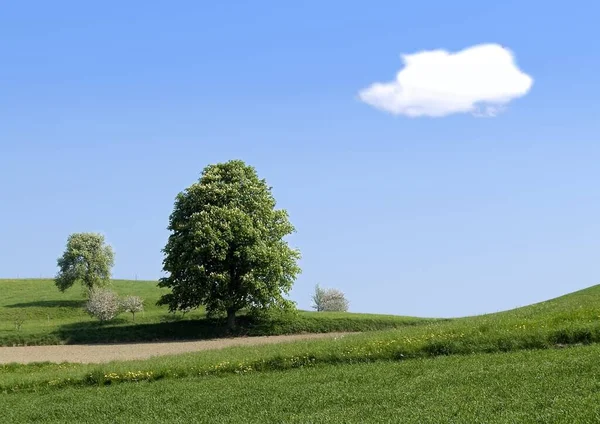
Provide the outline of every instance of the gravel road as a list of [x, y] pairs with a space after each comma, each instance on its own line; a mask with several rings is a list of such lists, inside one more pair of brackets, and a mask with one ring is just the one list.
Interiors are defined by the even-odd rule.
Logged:
[[100, 363], [121, 360], [129, 360], [144, 359], [157, 356], [218, 349], [234, 346], [246, 346], [270, 344], [322, 338], [342, 337], [349, 333], [322, 333], [318, 334], [307, 334], [255, 337], [245, 337], [196, 341], [184, 341], [149, 343], [119, 344], [75, 345], [30, 346], [18, 347], [0, 347], [0, 364], [13, 363], [51, 362], [58, 363], [66, 362], [85, 363]]

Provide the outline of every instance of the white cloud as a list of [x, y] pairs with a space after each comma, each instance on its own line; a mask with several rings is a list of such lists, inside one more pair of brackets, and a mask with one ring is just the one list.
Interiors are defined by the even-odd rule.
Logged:
[[396, 115], [440, 117], [456, 113], [471, 113], [476, 116], [496, 116], [511, 100], [525, 95], [530, 89], [533, 83], [533, 79], [517, 67], [512, 51], [497, 44], [481, 44], [453, 53], [442, 50], [423, 51], [402, 56], [404, 66], [398, 73], [395, 81], [384, 83], [375, 83], [360, 92], [359, 96], [362, 101], [372, 106]]

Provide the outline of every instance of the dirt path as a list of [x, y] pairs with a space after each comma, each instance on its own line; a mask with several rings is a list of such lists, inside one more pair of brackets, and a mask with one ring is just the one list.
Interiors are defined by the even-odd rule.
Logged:
[[216, 339], [197, 341], [182, 341], [151, 343], [119, 344], [89, 345], [63, 345], [41, 346], [11, 347], [0, 347], [0, 364], [15, 362], [20, 363], [43, 362], [53, 362], [100, 363], [121, 360], [127, 360], [144, 359], [157, 356], [218, 349], [234, 346], [246, 346], [270, 344], [315, 339], [341, 337], [350, 333], [325, 333], [321, 334], [307, 334], [255, 337], [246, 337], [222, 339]]

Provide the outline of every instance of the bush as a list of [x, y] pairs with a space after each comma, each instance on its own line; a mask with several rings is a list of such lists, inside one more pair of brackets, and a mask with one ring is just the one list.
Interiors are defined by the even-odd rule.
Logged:
[[86, 310], [89, 314], [102, 322], [109, 321], [116, 317], [121, 311], [121, 305], [117, 294], [111, 290], [98, 288], [89, 291], [89, 299], [86, 305]]
[[336, 289], [323, 289], [317, 285], [313, 297], [313, 308], [318, 311], [339, 312], [344, 312], [348, 311], [349, 303], [345, 297], [344, 293]]
[[136, 296], [126, 296], [121, 302], [121, 306], [123, 311], [130, 313], [132, 313], [132, 318], [135, 322], [135, 313], [142, 312], [144, 308], [143, 303], [143, 298]]

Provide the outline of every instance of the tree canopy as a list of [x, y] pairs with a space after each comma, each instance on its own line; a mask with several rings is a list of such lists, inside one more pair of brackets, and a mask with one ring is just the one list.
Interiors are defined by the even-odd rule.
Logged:
[[90, 290], [96, 287], [105, 286], [110, 282], [111, 270], [114, 264], [114, 253], [111, 246], [105, 244], [105, 240], [103, 235], [95, 233], [74, 233], [69, 236], [64, 253], [57, 261], [59, 271], [55, 279], [55, 283], [59, 290], [63, 292], [77, 282], [81, 283], [85, 289]]
[[209, 314], [226, 313], [230, 329], [235, 325], [235, 314], [242, 309], [264, 309], [291, 305], [284, 297], [291, 288], [300, 269], [296, 263], [300, 256], [299, 251], [291, 248], [283, 238], [295, 231], [285, 210], [276, 208], [276, 202], [269, 187], [264, 179], [259, 179], [255, 169], [238, 160], [206, 166], [199, 180], [177, 196], [168, 228], [171, 233], [164, 249], [163, 269], [169, 275], [159, 281], [159, 286], [171, 288], [172, 292], [165, 295], [159, 300], [159, 304], [167, 304], [172, 311], [204, 306]]

